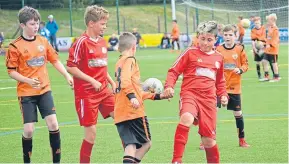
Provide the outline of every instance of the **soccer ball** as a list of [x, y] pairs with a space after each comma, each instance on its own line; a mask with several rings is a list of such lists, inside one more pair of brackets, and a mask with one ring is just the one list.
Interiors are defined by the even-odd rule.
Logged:
[[259, 50], [264, 48], [264, 43], [261, 41], [255, 41], [255, 45], [256, 49], [258, 49]]
[[163, 92], [163, 85], [161, 81], [159, 79], [155, 78], [149, 78], [143, 82], [142, 85], [143, 90], [146, 91], [153, 93], [155, 93], [159, 94]]
[[250, 27], [250, 20], [248, 19], [242, 19], [241, 22], [242, 27], [246, 28]]

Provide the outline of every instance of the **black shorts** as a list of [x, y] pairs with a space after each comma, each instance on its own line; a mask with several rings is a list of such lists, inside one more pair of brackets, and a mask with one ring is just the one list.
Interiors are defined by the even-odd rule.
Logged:
[[31, 96], [26, 96], [18, 97], [20, 108], [22, 113], [23, 121], [24, 125], [26, 123], [38, 122], [37, 107], [43, 119], [47, 116], [53, 114], [55, 114], [55, 108], [51, 91], [49, 91], [41, 95]]
[[122, 122], [116, 124], [118, 132], [123, 143], [125, 147], [130, 144], [135, 144], [137, 149], [141, 148], [143, 144], [144, 144], [150, 141], [151, 139], [150, 131], [149, 128], [149, 124], [147, 118], [148, 117], [143, 117], [139, 118]]
[[278, 55], [264, 54], [264, 59], [270, 62], [270, 63], [274, 63], [278, 62]]
[[254, 53], [254, 61], [259, 62], [261, 62], [263, 59], [264, 58], [264, 54], [260, 55]]
[[[228, 94], [229, 98], [227, 108], [227, 110], [240, 111], [241, 111], [241, 95], [239, 94]], [[220, 98], [217, 98], [217, 107], [220, 108], [221, 108], [221, 103]]]

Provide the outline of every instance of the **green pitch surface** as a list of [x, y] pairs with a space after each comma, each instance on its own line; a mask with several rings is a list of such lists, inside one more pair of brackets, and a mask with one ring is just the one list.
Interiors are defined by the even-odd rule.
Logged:
[[[243, 107], [242, 105], [245, 122], [245, 133], [247, 141], [252, 147], [246, 149], [238, 147], [238, 143], [237, 132], [234, 118], [231, 111], [228, 111], [223, 108], [219, 110], [218, 116], [217, 133], [217, 141], [219, 146], [222, 163], [288, 163], [288, 85], [288, 45], [281, 45], [280, 55], [279, 58], [281, 81], [275, 83], [263, 82], [258, 82], [252, 54], [248, 45], [247, 49], [247, 53], [249, 60], [250, 68], [248, 72], [243, 75]], [[21, 163], [22, 159], [21, 135], [22, 131], [22, 119], [16, 95], [15, 82], [9, 78], [5, 70], [5, 61], [2, 55], [0, 61], [1, 72], [0, 73], [0, 114], [1, 118], [0, 129], [0, 163], [6, 162]], [[169, 163], [172, 157], [173, 139], [176, 126], [178, 122], [178, 106], [180, 83], [177, 83], [176, 90], [176, 96], [169, 102], [165, 100], [155, 102], [148, 100], [146, 102], [146, 111], [149, 119], [153, 145], [151, 149], [142, 161], [145, 163]], [[79, 163], [79, 151], [83, 136], [83, 129], [79, 126], [74, 105], [73, 91], [67, 86], [65, 81], [59, 73], [49, 65], [49, 69], [54, 99], [56, 106], [58, 119], [60, 124], [62, 147], [62, 162], [69, 163]], [[112, 119], [103, 120], [100, 115], [97, 130], [97, 137], [92, 154], [91, 162], [98, 163], [111, 163], [122, 162], [123, 151], [117, 131]], [[140, 65], [142, 81], [149, 77], [155, 77], [164, 81], [168, 69], [179, 55], [170, 53], [169, 50], [147, 49], [143, 49], [138, 51], [136, 56]], [[51, 163], [51, 158], [48, 131], [43, 120], [39, 117], [33, 139], [33, 148], [32, 163], [38, 163], [42, 162]], [[197, 132], [198, 127], [192, 127], [190, 133], [183, 161], [187, 163], [198, 163], [205, 162], [205, 152], [198, 149], [200, 138]], [[115, 52], [109, 53], [109, 66], [110, 74], [113, 76], [114, 65], [118, 58], [119, 54]], [[60, 58], [64, 63], [67, 58], [67, 53], [61, 53]]]

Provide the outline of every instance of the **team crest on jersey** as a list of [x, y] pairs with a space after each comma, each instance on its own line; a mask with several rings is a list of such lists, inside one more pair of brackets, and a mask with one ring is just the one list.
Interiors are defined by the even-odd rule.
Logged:
[[201, 57], [200, 59], [199, 57], [197, 60], [198, 63], [201, 63], [202, 61]]
[[233, 54], [232, 57], [235, 61], [238, 57], [238, 54]]
[[39, 52], [43, 52], [44, 50], [44, 46], [43, 45], [39, 45], [38, 48]]
[[89, 51], [90, 54], [94, 53], [94, 52], [91, 48]]
[[105, 54], [107, 53], [107, 48], [106, 47], [102, 47], [102, 53]]
[[215, 66], [218, 70], [220, 68], [220, 64], [217, 60], [215, 63]]

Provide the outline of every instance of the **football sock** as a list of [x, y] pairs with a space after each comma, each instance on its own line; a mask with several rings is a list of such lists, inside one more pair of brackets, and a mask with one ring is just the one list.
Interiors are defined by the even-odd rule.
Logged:
[[259, 64], [256, 64], [256, 68], [259, 79], [261, 77], [260, 66]]
[[60, 133], [59, 129], [55, 131], [49, 131], [50, 145], [52, 150], [53, 162], [54, 163], [60, 163], [61, 153], [61, 146]]
[[265, 77], [268, 77], [269, 75], [269, 73], [267, 72], [265, 72]]
[[135, 157], [130, 156], [126, 155], [123, 157], [123, 163], [136, 163], [135, 158]]
[[274, 74], [274, 78], [278, 78], [279, 76], [279, 74]]
[[274, 71], [273, 67], [272, 62], [269, 62], [271, 70], [273, 73], [274, 74], [275, 74]]
[[140, 163], [142, 161], [140, 159], [136, 158], [134, 158], [134, 159], [136, 163]]
[[238, 130], [238, 137], [240, 138], [244, 138], [244, 122], [242, 114], [241, 116], [235, 116], [236, 122], [236, 126]]
[[80, 163], [90, 163], [90, 158], [92, 150], [94, 144], [92, 144], [88, 142], [85, 140], [83, 140], [80, 152]]
[[212, 147], [210, 148], [205, 148], [206, 155], [207, 161], [207, 163], [219, 163], [219, 153], [217, 144]]
[[178, 125], [176, 129], [174, 141], [174, 147], [173, 158], [172, 162], [182, 162], [182, 158], [188, 138], [188, 135], [190, 128], [186, 126], [179, 124]]
[[23, 135], [22, 137], [22, 141], [23, 155], [23, 159], [24, 163], [30, 163], [30, 161], [32, 153], [32, 138], [25, 138]]

